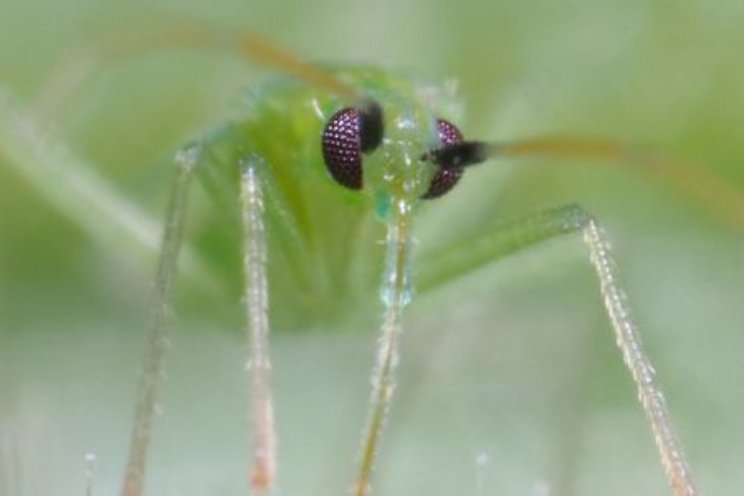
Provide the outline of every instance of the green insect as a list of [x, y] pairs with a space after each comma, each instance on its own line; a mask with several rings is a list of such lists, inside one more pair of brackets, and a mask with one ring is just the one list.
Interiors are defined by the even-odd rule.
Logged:
[[[615, 270], [608, 243], [593, 216], [575, 204], [544, 211], [505, 224], [471, 245], [456, 247], [418, 262], [415, 278], [412, 273], [412, 232], [415, 212], [421, 203], [434, 200], [452, 190], [468, 167], [496, 157], [532, 154], [619, 159], [634, 158], [639, 152], [608, 142], [565, 139], [494, 143], [467, 140], [444, 113], [449, 104], [413, 82], [382, 70], [371, 68], [324, 69], [304, 62], [263, 40], [250, 35], [216, 37], [198, 30], [186, 30], [173, 40], [180, 44], [214, 43], [233, 48], [290, 76], [263, 86], [249, 96], [248, 115], [181, 151], [164, 233], [156, 281], [153, 320], [122, 496], [142, 496], [149, 446], [165, 347], [164, 320], [180, 245], [189, 188], [194, 173], [204, 174], [206, 183], [218, 189], [226, 177], [237, 180], [242, 214], [246, 317], [250, 343], [253, 460], [250, 479], [252, 495], [267, 495], [273, 488], [277, 463], [269, 359], [270, 298], [269, 277], [290, 282], [287, 286], [296, 288], [297, 305], [313, 315], [337, 316], [354, 302], [336, 295], [369, 295], [371, 281], [357, 277], [358, 258], [382, 261], [378, 292], [384, 307], [367, 424], [365, 428], [353, 493], [357, 496], [368, 495], [381, 436], [393, 397], [402, 314], [416, 286], [426, 291], [480, 265], [552, 237], [575, 233], [582, 235], [596, 273], [618, 346], [635, 382], [670, 486], [676, 496], [697, 494], [683, 450], [674, 437], [667, 408], [648, 357], [644, 354]], [[384, 225], [385, 245], [376, 245], [373, 240], [380, 236]], [[376, 227], [366, 224], [372, 217], [379, 221]]]
[[[166, 347], [165, 328], [192, 183], [196, 177], [243, 229], [240, 245], [249, 343], [252, 419], [251, 496], [272, 494], [277, 466], [269, 344], [270, 327], [296, 328], [315, 320], [321, 323], [346, 322], [350, 310], [378, 298], [383, 310], [370, 405], [353, 486], [354, 496], [365, 496], [371, 492], [373, 470], [394, 395], [403, 310], [415, 296], [441, 286], [481, 266], [554, 237], [576, 234], [584, 241], [620, 351], [636, 385], [669, 484], [676, 496], [698, 494], [683, 449], [673, 434], [668, 410], [648, 357], [644, 353], [615, 268], [609, 245], [597, 220], [580, 206], [570, 205], [542, 211], [502, 224], [476, 241], [417, 257], [412, 243], [417, 210], [450, 192], [465, 174], [477, 174], [476, 165], [501, 157], [540, 156], [599, 159], [642, 163], [666, 178], [682, 165], [609, 141], [562, 138], [540, 138], [502, 143], [471, 140], [459, 131], [453, 94], [386, 70], [362, 66], [317, 66], [303, 61], [252, 34], [229, 36], [188, 28], [143, 44], [156, 48], [210, 45], [233, 50], [284, 74], [248, 92], [246, 115], [184, 147], [176, 156], [176, 174], [164, 227], [153, 302], [153, 318], [121, 496], [142, 496]], [[705, 190], [690, 178], [679, 185], [692, 196], [705, 196], [715, 184], [705, 181]], [[738, 207], [735, 199], [722, 198], [719, 205]]]

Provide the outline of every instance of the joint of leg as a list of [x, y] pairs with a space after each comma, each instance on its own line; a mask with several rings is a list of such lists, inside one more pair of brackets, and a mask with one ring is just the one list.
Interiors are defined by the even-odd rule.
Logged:
[[178, 167], [186, 172], [191, 172], [198, 166], [201, 161], [203, 148], [201, 143], [194, 142], [187, 145], [178, 150], [175, 156], [175, 161]]
[[265, 161], [262, 156], [257, 153], [254, 152], [243, 155], [239, 160], [239, 166], [241, 171], [244, 172], [248, 170], [255, 170], [261, 167], [265, 167]]
[[581, 231], [587, 228], [591, 223], [595, 222], [594, 216], [590, 213], [581, 205], [573, 203], [560, 208], [563, 212], [561, 218], [562, 228], [566, 231]]

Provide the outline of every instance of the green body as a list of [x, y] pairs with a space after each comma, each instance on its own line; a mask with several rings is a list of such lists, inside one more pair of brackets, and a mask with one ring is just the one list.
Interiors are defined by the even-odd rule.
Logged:
[[[382, 270], [384, 222], [390, 220], [392, 209], [401, 204], [413, 209], [428, 186], [434, 166], [420, 160], [421, 154], [438, 143], [435, 125], [436, 117], [453, 118], [445, 110], [454, 106], [443, 91], [421, 85], [383, 70], [370, 68], [333, 69], [337, 77], [352, 84], [381, 104], [385, 117], [385, 140], [381, 146], [363, 159], [364, 187], [362, 191], [351, 191], [334, 182], [322, 159], [321, 134], [328, 120], [336, 111], [354, 104], [285, 76], [274, 79], [248, 91], [245, 115], [204, 141], [207, 160], [201, 177], [217, 199], [234, 196], [234, 186], [239, 163], [244, 160], [257, 160], [262, 162], [269, 236], [269, 253], [272, 320], [279, 329], [328, 324], [349, 317], [350, 310], [377, 313], [377, 292]], [[237, 237], [230, 254], [222, 254], [222, 260], [213, 260], [238, 287], [239, 283], [239, 243]], [[225, 236], [229, 230], [240, 231], [234, 223], [209, 223], [204, 233], [208, 236]], [[221, 217], [225, 208], [218, 202]]]

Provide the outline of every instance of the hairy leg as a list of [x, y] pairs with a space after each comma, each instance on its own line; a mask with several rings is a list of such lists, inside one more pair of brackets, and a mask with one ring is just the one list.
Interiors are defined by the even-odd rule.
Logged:
[[398, 355], [399, 337], [402, 329], [401, 322], [403, 309], [411, 298], [409, 270], [410, 262], [410, 208], [399, 208], [388, 224], [385, 260], [380, 295], [384, 309], [377, 350], [377, 360], [372, 375], [372, 390], [367, 423], [364, 431], [357, 475], [352, 491], [353, 496], [367, 496], [371, 489], [370, 483], [376, 459], [380, 441], [391, 406], [395, 388], [395, 375], [399, 359]]
[[200, 162], [200, 146], [192, 146], [182, 149], [176, 156], [177, 171], [173, 181], [171, 195], [167, 211], [154, 287], [151, 323], [147, 338], [145, 358], [141, 374], [133, 429], [131, 435], [128, 458], [121, 492], [122, 496], [142, 496], [146, 473], [146, 466], [155, 415], [157, 410], [158, 394], [162, 380], [167, 342], [166, 322], [171, 298], [171, 289], [181, 243], [183, 224], [189, 192], [194, 170]]
[[606, 311], [614, 331], [615, 340], [636, 386], [638, 398], [645, 413], [669, 484], [675, 496], [693, 496], [698, 494], [682, 446], [674, 435], [667, 405], [649, 358], [643, 350], [638, 329], [631, 317], [628, 303], [621, 286], [609, 244], [596, 219], [579, 206], [570, 205], [565, 207], [544, 211], [504, 225], [490, 233], [479, 238], [427, 256], [420, 262], [419, 287], [423, 290], [434, 287], [484, 264], [521, 249], [563, 234], [580, 233], [588, 251], [590, 260], [597, 274]]
[[251, 408], [252, 442], [252, 464], [250, 479], [251, 496], [264, 496], [269, 494], [275, 478], [276, 468], [276, 440], [274, 424], [273, 402], [271, 392], [271, 364], [269, 352], [268, 289], [266, 268], [267, 264], [266, 230], [264, 220], [263, 190], [260, 179], [260, 169], [263, 165], [263, 160], [255, 155], [241, 161], [241, 198], [244, 238], [243, 248], [246, 291], [244, 300], [247, 322], [248, 353], [247, 366], [249, 372]]

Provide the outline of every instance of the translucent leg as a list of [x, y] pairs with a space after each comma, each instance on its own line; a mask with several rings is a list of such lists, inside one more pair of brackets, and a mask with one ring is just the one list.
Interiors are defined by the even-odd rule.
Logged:
[[[158, 251], [160, 222], [149, 216], [114, 188], [99, 173], [98, 168], [55, 139], [39, 122], [26, 107], [0, 89], [0, 158], [4, 164], [16, 172], [47, 202], [73, 222], [107, 250], [113, 250], [131, 257], [132, 250], [144, 248], [153, 252]], [[200, 286], [210, 287], [215, 284], [214, 278], [192, 251], [186, 249], [182, 256], [181, 268], [186, 276], [196, 279]]]
[[179, 152], [175, 158], [177, 167], [167, 212], [154, 288], [151, 326], [148, 334], [145, 359], [140, 379], [133, 431], [131, 435], [128, 459], [121, 494], [123, 496], [142, 496], [146, 472], [146, 465], [153, 424], [157, 409], [158, 394], [162, 380], [164, 359], [167, 346], [167, 335], [165, 325], [171, 297], [171, 288], [181, 244], [183, 221], [193, 172], [199, 161], [200, 147], [192, 146]]
[[359, 469], [353, 489], [354, 496], [366, 496], [370, 490], [370, 483], [380, 440], [392, 401], [395, 385], [395, 373], [398, 362], [398, 341], [401, 330], [402, 310], [411, 299], [409, 271], [410, 239], [410, 229], [409, 206], [401, 204], [400, 209], [389, 223], [386, 244], [386, 256], [380, 295], [384, 306], [383, 321], [377, 351], [377, 361], [372, 376], [372, 391], [367, 423], [363, 436]]
[[97, 174], [97, 168], [54, 139], [26, 107], [0, 89], [0, 157], [4, 165], [13, 169], [35, 189], [40, 196], [77, 224], [96, 240], [114, 239], [121, 245], [130, 238], [147, 247], [155, 249], [158, 242], [158, 223], [148, 217]]
[[267, 259], [266, 236], [264, 221], [263, 193], [259, 177], [259, 169], [264, 163], [259, 157], [253, 156], [241, 162], [241, 199], [243, 214], [244, 244], [244, 267], [246, 286], [245, 305], [249, 346], [247, 368], [250, 374], [249, 380], [250, 386], [252, 436], [252, 464], [250, 476], [250, 496], [264, 496], [270, 493], [275, 478], [276, 468], [276, 443], [273, 407], [270, 384], [271, 366], [269, 351], [268, 294], [266, 267]]
[[645, 413], [655, 441], [666, 476], [675, 496], [693, 496], [698, 494], [687, 462], [682, 447], [674, 435], [667, 405], [648, 356], [643, 351], [638, 329], [632, 320], [625, 295], [621, 288], [609, 244], [601, 228], [593, 217], [579, 206], [571, 206], [545, 211], [504, 225], [490, 234], [448, 250], [430, 255], [422, 261], [420, 275], [423, 288], [431, 288], [487, 262], [557, 235], [580, 231], [598, 277], [605, 307], [624, 361], [636, 385], [638, 398]]

